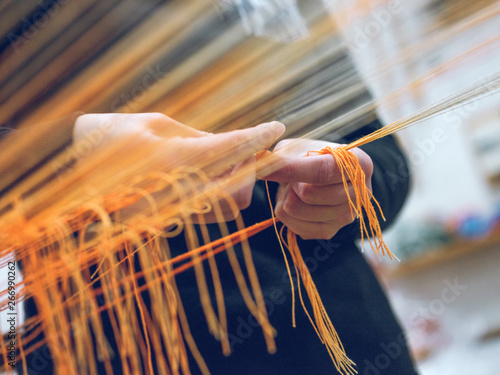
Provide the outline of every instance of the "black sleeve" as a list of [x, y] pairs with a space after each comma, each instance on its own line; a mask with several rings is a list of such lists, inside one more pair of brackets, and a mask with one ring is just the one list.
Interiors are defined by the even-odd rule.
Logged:
[[[391, 136], [387, 136], [360, 147], [364, 151], [370, 156], [373, 162], [374, 168], [372, 179], [373, 194], [379, 203], [383, 211], [386, 221], [379, 216], [379, 220], [382, 229], [387, 228], [393, 222], [403, 205], [409, 192], [410, 182], [410, 173], [406, 159], [395, 138]], [[381, 123], [377, 120], [369, 124], [343, 138], [335, 141], [342, 143], [350, 143], [380, 128]], [[360, 231], [358, 221], [341, 229], [335, 236], [337, 240], [351, 240], [360, 237]]]

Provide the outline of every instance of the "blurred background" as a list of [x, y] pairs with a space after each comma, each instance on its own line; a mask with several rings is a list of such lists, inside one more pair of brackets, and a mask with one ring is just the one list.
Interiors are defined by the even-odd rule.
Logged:
[[[269, 120], [279, 120], [287, 125], [287, 137], [302, 135], [334, 119], [345, 119], [328, 128], [331, 137], [339, 137], [377, 118], [385, 125], [473, 84], [489, 83], [500, 67], [500, 2], [493, 0], [400, 0], [321, 0], [309, 1], [279, 0], [187, 0], [171, 1], [149, 0], [4, 0], [0, 2], [0, 126], [19, 128], [57, 119], [74, 112], [161, 112], [194, 128], [215, 132], [245, 127]], [[366, 250], [367, 256], [387, 290], [401, 322], [407, 331], [415, 359], [423, 375], [446, 374], [499, 375], [500, 362], [500, 175], [500, 94], [491, 93], [487, 98], [453, 110], [397, 134], [411, 167], [412, 191], [405, 208], [385, 238], [400, 262], [378, 259]], [[383, 358], [394, 354], [381, 351], [380, 363], [374, 363], [374, 374], [383, 372]], [[405, 176], [393, 175], [394, 181]]]

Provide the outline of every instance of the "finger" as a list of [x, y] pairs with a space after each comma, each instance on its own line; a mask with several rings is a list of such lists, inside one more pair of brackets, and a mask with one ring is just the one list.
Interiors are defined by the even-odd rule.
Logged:
[[143, 113], [141, 114], [133, 114], [136, 116], [141, 116], [141, 120], [147, 122], [149, 128], [153, 133], [154, 135], [165, 138], [176, 137], [193, 137], [195, 138], [205, 136], [208, 134], [206, 133], [195, 129], [189, 126], [183, 124], [163, 114], [159, 113]]
[[322, 149], [327, 146], [333, 147], [334, 148], [340, 146], [340, 144], [305, 138], [289, 138], [279, 141], [272, 152], [277, 152], [297, 156], [306, 156], [309, 151], [318, 151]]
[[290, 217], [285, 213], [280, 210], [280, 207], [277, 203], [276, 208], [276, 213], [281, 222], [290, 230], [297, 234], [302, 238], [306, 240], [313, 239], [329, 239], [333, 237], [343, 225], [337, 222], [322, 222], [324, 223], [311, 222]]
[[234, 169], [231, 175], [233, 182], [234, 180], [233, 187], [234, 191], [232, 194], [236, 204], [240, 210], [247, 208], [250, 206], [252, 196], [256, 178], [255, 175], [256, 156], [251, 156], [251, 157], [237, 165]]
[[[313, 151], [317, 149], [320, 144], [318, 141], [300, 142], [293, 140], [282, 140], [277, 146], [278, 151], [262, 159], [266, 160], [259, 162], [257, 174], [258, 178], [284, 183], [287, 182], [304, 182], [321, 186], [343, 182], [341, 173], [334, 157], [330, 155], [290, 156], [292, 150], [296, 149], [300, 152]], [[365, 174], [365, 180], [366, 184], [371, 191], [372, 188], [371, 181], [371, 177], [373, 173], [373, 163], [369, 155], [359, 148], [354, 148], [350, 150], [357, 158], [362, 169]]]
[[261, 151], [260, 151], [255, 154], [256, 158], [257, 162], [258, 161], [263, 158], [265, 158], [272, 154], [272, 152], [267, 150], [263, 150]]
[[285, 126], [279, 122], [273, 121], [273, 122], [261, 124], [255, 127], [222, 133], [201, 139], [199, 145], [206, 144], [209, 151], [218, 151], [222, 149], [229, 150], [226, 152], [237, 152], [240, 162], [259, 151], [266, 150], [275, 142], [277, 138], [283, 134], [285, 130]]
[[[335, 206], [347, 203], [348, 199], [343, 183], [322, 186], [314, 185], [307, 183], [298, 182], [290, 184], [293, 190], [304, 203], [311, 205], [318, 205]], [[351, 182], [347, 182], [348, 190], [351, 200], [355, 200], [355, 192]]]
[[[256, 156], [251, 157], [235, 166], [231, 172], [214, 180], [220, 188], [224, 190], [226, 194], [232, 195], [229, 199], [225, 198], [221, 199], [216, 203], [218, 207], [217, 213], [213, 210], [201, 216], [204, 223], [211, 223], [234, 220], [239, 215], [240, 211], [246, 208], [250, 205], [253, 192], [253, 188], [255, 183], [255, 170]], [[194, 215], [191, 220], [194, 222], [200, 222], [200, 216]]]
[[[303, 182], [321, 186], [326, 185], [334, 184], [342, 182], [342, 177], [335, 160], [332, 155], [316, 155], [296, 157], [282, 156], [274, 155], [276, 166], [280, 164], [280, 168], [264, 176], [259, 172], [259, 178], [282, 183], [297, 182]], [[275, 160], [279, 157], [281, 160]]]
[[356, 147], [350, 150], [357, 158], [360, 165], [362, 169], [365, 174], [365, 182], [367, 186], [370, 190], [372, 189], [371, 180], [371, 178], [373, 173], [374, 165], [373, 167], [373, 162], [369, 155], [361, 149]]
[[205, 168], [214, 173], [222, 171], [241, 162], [260, 151], [268, 149], [285, 130], [285, 126], [278, 122], [272, 122], [259, 125], [251, 128], [222, 133], [196, 139], [196, 143], [192, 145], [196, 149], [203, 150], [203, 159], [205, 164]]
[[325, 222], [332, 222], [347, 223], [351, 222], [353, 218], [347, 201], [342, 204], [336, 206], [316, 205], [310, 205], [303, 202], [293, 190], [292, 186], [288, 185], [283, 194], [283, 198], [278, 200], [281, 204], [280, 209], [288, 216], [295, 219], [318, 223]]
[[319, 150], [328, 145], [332, 146], [332, 143], [326, 143], [321, 141], [305, 139], [294, 139], [290, 138], [288, 139], [284, 139], [277, 143], [272, 153], [267, 154], [259, 160], [257, 168], [257, 174], [258, 178], [263, 179], [282, 168], [287, 166], [292, 163], [299, 162], [307, 155], [309, 151], [315, 150]]

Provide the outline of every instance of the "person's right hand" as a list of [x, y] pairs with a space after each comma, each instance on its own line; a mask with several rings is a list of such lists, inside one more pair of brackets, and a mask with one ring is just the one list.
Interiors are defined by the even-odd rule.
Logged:
[[[156, 113], [143, 113], [139, 114], [89, 114], [80, 116], [75, 123], [74, 134], [74, 143], [83, 142], [91, 137], [99, 140], [98, 148], [104, 147], [114, 141], [133, 139], [135, 143], [139, 142], [143, 146], [160, 147], [166, 150], [168, 155], [162, 163], [162, 169], [168, 171], [177, 167], [186, 166], [194, 167], [201, 170], [216, 183], [222, 179], [226, 180], [225, 187], [231, 195], [238, 209], [226, 204], [222, 204], [224, 220], [230, 220], [236, 217], [241, 209], [247, 208], [250, 203], [255, 182], [255, 154], [260, 151], [268, 149], [278, 137], [282, 135], [285, 129], [284, 125], [277, 122], [266, 123], [251, 128], [216, 134], [209, 134], [184, 125], [162, 114]], [[214, 222], [221, 218], [216, 216], [214, 212], [210, 212], [203, 217], [206, 222]], [[229, 185], [226, 177], [238, 174], [238, 178], [229, 179]]]

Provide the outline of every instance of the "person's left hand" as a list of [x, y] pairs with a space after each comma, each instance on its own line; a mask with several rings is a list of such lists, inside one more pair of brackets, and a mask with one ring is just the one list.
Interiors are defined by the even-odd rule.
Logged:
[[[214, 192], [221, 191], [220, 197], [212, 200], [211, 204], [217, 204], [218, 210], [212, 209], [203, 214], [193, 214], [189, 220], [196, 222], [202, 221], [210, 223], [233, 220], [238, 216], [239, 212], [250, 205], [255, 178], [256, 153], [267, 150], [285, 130], [284, 125], [276, 122], [267, 123], [252, 127], [216, 134], [208, 134], [180, 123], [160, 113], [145, 113], [129, 114], [112, 113], [108, 114], [88, 114], [80, 116], [75, 123], [73, 140], [77, 151], [82, 145], [92, 144], [91, 140], [98, 140], [89, 155], [98, 150], [109, 149], [125, 158], [131, 155], [141, 155], [145, 157], [158, 151], [162, 158], [150, 159], [145, 165], [144, 170], [169, 172], [180, 167], [188, 167], [204, 173], [206, 179], [193, 179], [189, 185], [183, 185], [182, 193], [185, 197], [199, 195], [199, 191], [207, 190], [212, 187]], [[130, 217], [139, 213], [150, 213], [150, 201], [144, 199], [122, 211], [122, 217]], [[163, 193], [154, 193], [155, 200], [169, 195]]]
[[[330, 239], [344, 226], [353, 222], [347, 195], [344, 189], [341, 173], [332, 155], [313, 155], [307, 156], [307, 151], [318, 151], [329, 145], [332, 149], [340, 146], [339, 144], [313, 140], [288, 140], [280, 141], [273, 152], [273, 156], [279, 158], [279, 169], [261, 178], [266, 180], [279, 182], [275, 212], [277, 217], [291, 230], [304, 239]], [[373, 171], [373, 164], [371, 159], [365, 152], [358, 148], [350, 150], [356, 155], [365, 174], [367, 187], [371, 190], [371, 178]], [[352, 184], [348, 181], [350, 196], [354, 199]]]

